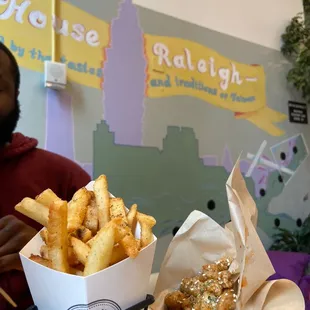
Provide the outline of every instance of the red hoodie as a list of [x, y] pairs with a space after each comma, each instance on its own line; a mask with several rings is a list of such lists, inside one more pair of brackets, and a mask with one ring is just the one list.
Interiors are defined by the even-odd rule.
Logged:
[[[0, 150], [0, 217], [12, 214], [37, 230], [41, 229], [40, 225], [20, 214], [14, 210], [14, 206], [25, 197], [29, 197], [33, 198], [48, 188], [52, 189], [59, 197], [65, 200], [70, 200], [75, 192], [80, 188], [86, 185], [90, 180], [89, 175], [79, 166], [73, 162], [65, 158], [41, 149], [36, 148], [38, 143], [37, 140], [26, 137], [19, 133], [14, 134], [12, 143], [7, 147]], [[17, 309], [24, 310], [32, 305], [32, 301], [25, 277], [23, 272], [16, 271], [0, 274], [0, 285], [13, 299], [18, 305]], [[0, 310], [13, 309], [0, 294]]]

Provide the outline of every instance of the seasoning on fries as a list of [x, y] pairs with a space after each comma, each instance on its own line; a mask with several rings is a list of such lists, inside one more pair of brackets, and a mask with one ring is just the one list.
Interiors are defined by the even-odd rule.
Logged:
[[[60, 199], [51, 189], [47, 189], [34, 199], [25, 198], [15, 206], [16, 210], [46, 227], [39, 232], [43, 243], [40, 250], [40, 255], [31, 255], [30, 259], [46, 267], [62, 272], [82, 276], [86, 276], [96, 273], [129, 257], [136, 258], [140, 250], [149, 245], [153, 240], [153, 234], [152, 229], [156, 223], [155, 219], [151, 216], [138, 212], [138, 207], [135, 203], [128, 212], [121, 198], [110, 198], [106, 176], [102, 175], [94, 182], [94, 191], [89, 191], [85, 188], [79, 189], [68, 203]], [[135, 229], [138, 222], [141, 228], [140, 240], [135, 237]]]

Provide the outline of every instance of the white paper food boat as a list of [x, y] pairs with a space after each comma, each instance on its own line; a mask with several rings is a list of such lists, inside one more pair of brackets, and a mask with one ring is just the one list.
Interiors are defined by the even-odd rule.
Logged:
[[[85, 310], [89, 309], [94, 310], [117, 310], [126, 309], [146, 298], [156, 246], [157, 239], [154, 235], [154, 241], [149, 245], [140, 251], [139, 255], [134, 259], [128, 258], [110, 267], [95, 274], [85, 277], [78, 276], [62, 273], [43, 266], [29, 259], [30, 254], [39, 255], [41, 246], [43, 243], [39, 233], [19, 252], [31, 293], [35, 304], [39, 310]], [[140, 227], [138, 224], [135, 232], [136, 236], [140, 236]], [[92, 189], [93, 181], [87, 187], [88, 191]]]

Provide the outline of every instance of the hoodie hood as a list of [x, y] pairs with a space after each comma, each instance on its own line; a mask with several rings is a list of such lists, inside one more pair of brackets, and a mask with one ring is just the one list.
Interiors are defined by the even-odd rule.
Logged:
[[14, 133], [12, 137], [12, 142], [4, 148], [0, 149], [0, 161], [7, 159], [8, 159], [19, 156], [32, 150], [37, 147], [38, 143], [37, 139], [27, 137], [20, 133]]

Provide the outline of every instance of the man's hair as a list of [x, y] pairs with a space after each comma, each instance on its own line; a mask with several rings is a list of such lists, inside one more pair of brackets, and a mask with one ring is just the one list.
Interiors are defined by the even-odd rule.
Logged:
[[18, 90], [19, 90], [20, 84], [20, 73], [18, 64], [14, 56], [10, 50], [2, 43], [0, 41], [0, 51], [3, 51], [9, 58], [11, 62], [12, 71], [14, 79], [15, 85], [15, 89]]

